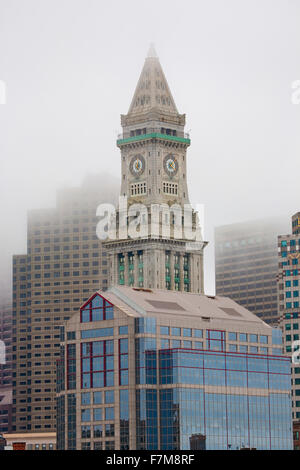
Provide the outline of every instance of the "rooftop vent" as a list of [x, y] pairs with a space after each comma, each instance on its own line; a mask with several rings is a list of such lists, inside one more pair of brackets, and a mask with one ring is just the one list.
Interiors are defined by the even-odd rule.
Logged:
[[142, 288], [133, 288], [133, 290], [138, 291], [152, 293], [154, 292], [150, 289]]
[[234, 309], [232, 308], [224, 308], [220, 307], [222, 311], [223, 310], [227, 315], [238, 317], [241, 317], [242, 315]]
[[150, 300], [146, 299], [147, 302], [157, 309], [162, 310], [185, 311], [185, 309], [175, 302], [162, 301]]

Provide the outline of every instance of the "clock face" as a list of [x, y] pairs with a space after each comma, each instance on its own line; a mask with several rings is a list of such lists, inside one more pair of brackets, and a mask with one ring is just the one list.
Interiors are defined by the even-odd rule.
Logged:
[[166, 172], [169, 176], [173, 176], [177, 173], [178, 169], [178, 163], [176, 159], [173, 155], [167, 155], [164, 160], [164, 167]]
[[130, 165], [130, 169], [131, 173], [135, 176], [139, 176], [144, 172], [145, 168], [145, 161], [142, 155], [135, 155], [131, 160]]

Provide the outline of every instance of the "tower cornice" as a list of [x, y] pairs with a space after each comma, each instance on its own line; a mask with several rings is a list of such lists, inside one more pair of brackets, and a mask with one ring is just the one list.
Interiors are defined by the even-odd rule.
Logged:
[[142, 142], [150, 140], [182, 144], [187, 148], [191, 143], [191, 141], [189, 137], [185, 137], [173, 136], [154, 132], [154, 133], [145, 134], [137, 136], [135, 136], [117, 140], [117, 145], [118, 147], [122, 147], [122, 146], [139, 142]]

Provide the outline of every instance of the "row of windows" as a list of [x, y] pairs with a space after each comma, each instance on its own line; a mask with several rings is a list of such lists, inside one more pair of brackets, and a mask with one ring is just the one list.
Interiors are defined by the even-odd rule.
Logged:
[[147, 187], [145, 182], [141, 182], [143, 183], [135, 183], [130, 185], [130, 189], [132, 197], [134, 195], [143, 195], [147, 194]]
[[281, 247], [285, 247], [289, 246], [294, 247], [297, 245], [297, 241], [300, 246], [300, 240], [296, 241], [298, 240], [294, 239], [290, 239], [289, 242], [286, 240], [282, 240], [281, 243]]
[[176, 183], [163, 182], [163, 192], [166, 194], [177, 195], [178, 193], [178, 184]]
[[106, 424], [104, 425], [93, 425], [95, 426], [86, 425], [81, 427], [81, 438], [84, 439], [89, 439], [93, 436], [94, 438], [109, 437], [114, 437], [114, 424]]
[[90, 422], [103, 421], [103, 420], [107, 421], [114, 420], [114, 407], [107, 407], [105, 408], [86, 408], [81, 410], [81, 421], [84, 422]]

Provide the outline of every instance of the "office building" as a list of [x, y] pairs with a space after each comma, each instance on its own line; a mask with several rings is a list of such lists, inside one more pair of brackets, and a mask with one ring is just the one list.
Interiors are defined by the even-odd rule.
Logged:
[[[283, 331], [283, 341], [285, 354], [290, 357], [299, 350], [299, 342], [300, 313], [300, 301], [299, 297], [300, 287], [300, 241], [299, 230], [300, 214], [298, 213], [292, 217], [292, 233], [278, 236], [278, 300], [280, 316], [279, 323]], [[300, 355], [296, 355], [292, 361], [292, 404], [293, 420], [300, 420]]]
[[108, 264], [106, 255], [96, 234], [96, 226], [97, 222], [96, 211], [99, 203], [109, 200], [110, 196], [115, 193], [114, 182], [105, 176], [101, 177], [91, 176], [86, 179], [81, 187], [65, 189], [57, 192], [57, 203], [55, 208], [30, 211], [28, 217], [27, 254], [13, 256], [13, 427], [13, 433], [27, 433], [55, 432], [56, 422], [55, 390], [56, 372], [56, 361], [59, 355], [59, 326], [76, 312], [82, 303], [97, 289], [106, 289], [108, 280]]
[[234, 300], [268, 323], [277, 323], [279, 316], [277, 302], [277, 236], [281, 233], [285, 233], [288, 229], [288, 221], [283, 218], [274, 218], [227, 225], [215, 228], [215, 259], [216, 293], [221, 296], [227, 296]]
[[12, 308], [10, 303], [2, 302], [0, 309], [0, 434], [7, 432], [11, 432], [12, 426], [12, 351]]

